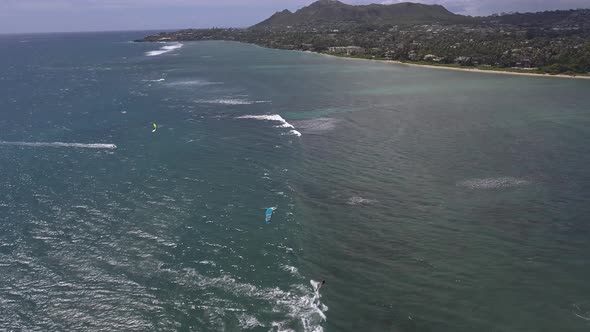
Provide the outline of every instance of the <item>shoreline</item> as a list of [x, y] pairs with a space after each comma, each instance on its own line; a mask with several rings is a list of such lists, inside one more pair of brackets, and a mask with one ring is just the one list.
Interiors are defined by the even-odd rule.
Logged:
[[[293, 51], [319, 55], [329, 57], [353, 60], [365, 61], [414, 67], [432, 69], [457, 71], [466, 72], [490, 74], [524, 76], [542, 78], [582, 79], [590, 80], [590, 75], [583, 75], [585, 74], [576, 75], [531, 73], [506, 70], [502, 70], [492, 67], [488, 69], [461, 67], [442, 65], [432, 65], [419, 63], [407, 62], [396, 60], [392, 60], [374, 59], [336, 55], [318, 52], [290, 49], [274, 48], [259, 44], [240, 41], [224, 40], [218, 40], [216, 41], [233, 42], [247, 44], [263, 48], [286, 51]], [[203, 40], [176, 40], [172, 41], [167, 41], [163, 43], [176, 42], [180, 43], [185, 42], [198, 42]]]
[[310, 51], [301, 51], [304, 52], [330, 57], [354, 60], [375, 62], [387, 64], [403, 65], [405, 66], [423, 68], [455, 71], [479, 73], [492, 74], [509, 75], [524, 76], [542, 78], [551, 78], [574, 79], [590, 79], [590, 75], [576, 75], [554, 74], [556, 75], [549, 74], [518, 72], [505, 70], [472, 68], [447, 66], [443, 65], [431, 65], [408, 62], [404, 62], [397, 60], [389, 60], [373, 59], [353, 57], [335, 55]]

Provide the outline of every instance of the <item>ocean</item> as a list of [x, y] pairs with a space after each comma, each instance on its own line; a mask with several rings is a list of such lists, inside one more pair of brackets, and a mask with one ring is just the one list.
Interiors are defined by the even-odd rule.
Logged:
[[[587, 331], [590, 327], [590, 128], [590, 80], [527, 77], [438, 70], [339, 58], [218, 41], [159, 44], [130, 42], [148, 32], [116, 32], [111, 33], [0, 35], [0, 331], [317, 331]], [[265, 209], [275, 208], [270, 224], [265, 223]], [[316, 293], [311, 285], [323, 279], [327, 283]]]

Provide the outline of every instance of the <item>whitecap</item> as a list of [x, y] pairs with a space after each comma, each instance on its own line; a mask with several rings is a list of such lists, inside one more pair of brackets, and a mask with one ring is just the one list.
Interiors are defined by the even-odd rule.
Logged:
[[171, 45], [167, 45], [162, 47], [158, 50], [146, 52], [146, 56], [156, 56], [160, 55], [182, 48], [184, 45], [181, 43], [175, 43]]
[[[303, 284], [295, 284], [290, 286], [285, 290], [275, 287], [263, 287], [240, 281], [233, 277], [226, 274], [216, 277], [208, 277], [191, 268], [186, 268], [181, 271], [170, 270], [166, 272], [176, 275], [176, 281], [179, 285], [198, 288], [208, 291], [217, 289], [221, 290], [227, 295], [240, 298], [247, 303], [251, 301], [263, 301], [265, 305], [270, 305], [273, 311], [283, 317], [275, 317], [275, 321], [267, 324], [274, 326], [282, 326], [286, 328], [293, 328], [299, 324], [301, 331], [322, 331], [322, 322], [326, 321], [325, 313], [329, 308], [320, 302], [321, 296], [307, 285]], [[237, 313], [235, 317], [241, 322], [243, 330], [247, 325], [248, 320], [253, 326], [255, 322], [252, 318], [258, 311], [243, 306], [237, 305], [234, 309], [227, 306], [219, 307], [217, 300], [213, 303], [209, 302], [204, 298], [204, 303], [197, 307], [222, 312], [242, 312], [251, 317], [242, 316]], [[263, 326], [267, 322], [263, 322], [258, 326]]]
[[240, 327], [243, 331], [244, 330], [252, 329], [256, 327], [264, 327], [264, 326], [256, 317], [243, 313], [237, 317], [239, 322]]
[[359, 196], [352, 196], [347, 202], [347, 204], [352, 205], [366, 205], [371, 204], [376, 202], [376, 200], [367, 199]]
[[284, 264], [283, 264], [279, 266], [281, 267], [281, 269], [285, 271], [290, 273], [291, 275], [299, 277], [300, 275], [297, 267], [292, 266]]
[[491, 189], [508, 188], [527, 185], [530, 184], [530, 181], [524, 179], [511, 177], [499, 177], [495, 178], [490, 178], [470, 179], [458, 182], [457, 186], [463, 187], [471, 189]]
[[207, 100], [199, 99], [194, 101], [197, 103], [204, 104], [232, 105], [248, 105], [264, 103], [269, 103], [269, 101], [254, 101], [243, 99], [217, 99]]
[[294, 129], [296, 128], [291, 124], [287, 122], [284, 118], [277, 114], [272, 114], [274, 115], [247, 115], [238, 117], [238, 119], [252, 119], [266, 121], [270, 121], [279, 122], [280, 124], [274, 127], [279, 128], [291, 128], [291, 130], [287, 133], [290, 135], [294, 135], [300, 137], [301, 135], [302, 134], [298, 131]]
[[192, 80], [187, 80], [177, 81], [166, 83], [167, 86], [199, 86], [216, 85], [220, 85], [224, 83], [218, 82], [212, 82], [205, 80], [198, 79], [194, 79]]
[[204, 265], [210, 265], [214, 267], [218, 266], [217, 265], [215, 262], [206, 260], [202, 260], [204, 261], [200, 261], [197, 263]]
[[290, 130], [289, 133], [290, 135], [294, 135], [300, 137], [302, 136], [301, 132], [300, 132], [296, 130]]

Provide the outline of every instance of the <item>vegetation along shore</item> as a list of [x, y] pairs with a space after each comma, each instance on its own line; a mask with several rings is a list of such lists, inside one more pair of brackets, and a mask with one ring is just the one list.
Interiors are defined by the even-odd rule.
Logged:
[[483, 17], [473, 17], [454, 14], [439, 5], [428, 5], [412, 3], [402, 3], [387, 5], [367, 5], [353, 6], [333, 0], [320, 0], [293, 13], [288, 10], [276, 13], [268, 19], [248, 28], [189, 29], [152, 35], [137, 41], [158, 42], [220, 40], [244, 42], [271, 48], [307, 51], [337, 56], [398, 62], [435, 68], [540, 76], [587, 78], [590, 74], [590, 9], [551, 11], [532, 13], [504, 13]]

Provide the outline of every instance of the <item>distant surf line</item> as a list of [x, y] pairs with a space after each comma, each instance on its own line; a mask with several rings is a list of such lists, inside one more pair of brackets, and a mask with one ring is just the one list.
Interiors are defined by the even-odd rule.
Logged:
[[109, 144], [95, 143], [91, 144], [77, 143], [51, 142], [14, 142], [0, 141], [0, 146], [17, 146], [34, 147], [38, 147], [75, 148], [98, 149], [115, 149], [118, 147], [114, 144]]
[[295, 130], [295, 127], [289, 123], [283, 118], [279, 115], [278, 114], [275, 114], [271, 115], [246, 115], [238, 117], [238, 119], [250, 119], [268, 121], [273, 121], [281, 123], [280, 125], [274, 127], [281, 128], [287, 128], [291, 129], [288, 134], [294, 135], [299, 137], [302, 135], [299, 131]]
[[213, 99], [209, 100], [205, 99], [199, 99], [195, 100], [196, 103], [203, 104], [207, 104], [228, 105], [250, 105], [255, 104], [270, 103], [270, 101], [266, 101], [260, 100], [253, 101], [244, 99], [230, 98], [226, 98], [228, 99]]
[[146, 55], [149, 56], [156, 56], [164, 54], [183, 47], [184, 45], [181, 43], [174, 43], [174, 44], [161, 47], [159, 50], [152, 51], [146, 52]]

